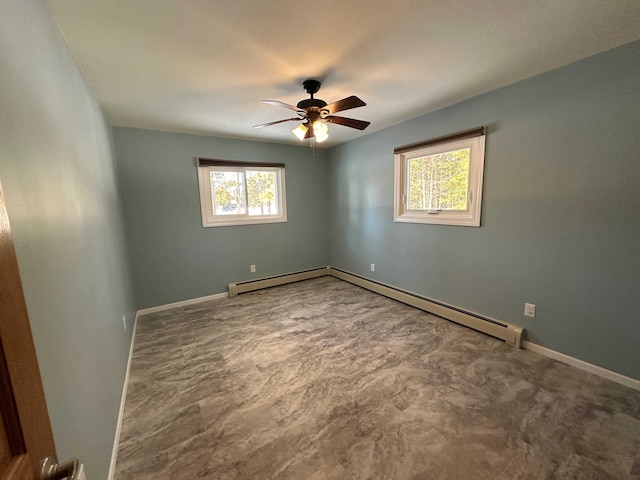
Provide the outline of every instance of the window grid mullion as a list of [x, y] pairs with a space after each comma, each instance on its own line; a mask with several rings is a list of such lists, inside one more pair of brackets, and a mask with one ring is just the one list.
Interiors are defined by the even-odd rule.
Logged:
[[248, 192], [247, 187], [247, 171], [245, 168], [243, 171], [243, 186], [244, 202], [245, 214], [243, 215], [249, 216]]

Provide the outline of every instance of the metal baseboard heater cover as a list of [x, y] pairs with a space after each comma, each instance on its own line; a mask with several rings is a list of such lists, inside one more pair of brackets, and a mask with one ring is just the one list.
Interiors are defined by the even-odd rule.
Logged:
[[236, 283], [228, 284], [229, 296], [235, 296], [239, 294], [295, 282], [330, 275], [330, 267], [323, 267], [321, 268], [286, 274], [276, 276]]
[[500, 339], [517, 348], [521, 348], [523, 328], [516, 325], [487, 317], [436, 301], [378, 282], [341, 270], [329, 266], [321, 268], [232, 284], [228, 285], [229, 295], [234, 297], [238, 294], [304, 280], [330, 275], [400, 302], [406, 304]]
[[416, 294], [408, 292], [337, 269], [331, 267], [331, 275], [335, 277], [406, 304], [484, 333], [503, 340], [507, 343], [517, 348], [521, 348], [521, 340], [523, 328], [509, 323], [493, 319], [460, 309], [456, 307], [422, 297]]

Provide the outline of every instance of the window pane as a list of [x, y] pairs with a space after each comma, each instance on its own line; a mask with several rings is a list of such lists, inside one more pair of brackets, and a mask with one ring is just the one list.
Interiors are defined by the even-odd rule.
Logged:
[[244, 189], [243, 172], [227, 171], [211, 171], [210, 174], [213, 204], [213, 215], [234, 215], [246, 213], [246, 202]]
[[248, 211], [249, 215], [278, 215], [277, 173], [270, 171], [255, 171], [247, 170], [247, 185]]
[[408, 164], [407, 186], [408, 196], [408, 210], [445, 210], [464, 211], [468, 209], [467, 201], [468, 197], [469, 165], [470, 147], [457, 150], [409, 159]]

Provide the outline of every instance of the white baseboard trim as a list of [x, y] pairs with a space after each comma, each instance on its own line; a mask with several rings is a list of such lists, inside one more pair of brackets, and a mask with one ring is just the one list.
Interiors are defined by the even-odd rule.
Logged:
[[525, 349], [534, 352], [561, 362], [620, 384], [626, 386], [635, 390], [640, 391], [640, 381], [584, 361], [528, 341], [523, 341], [521, 346]]
[[131, 366], [138, 316], [137, 312], [134, 321], [128, 358], [120, 406], [114, 438], [114, 442], [112, 450], [111, 460], [108, 475], [108, 480], [114, 480], [116, 471], [117, 458], [120, 440], [123, 419], [126, 399], [130, 375]]
[[230, 295], [226, 292], [190, 299], [169, 304], [152, 307], [140, 310], [137, 311], [136, 317], [148, 314], [181, 307], [200, 303], [217, 299], [226, 298]]

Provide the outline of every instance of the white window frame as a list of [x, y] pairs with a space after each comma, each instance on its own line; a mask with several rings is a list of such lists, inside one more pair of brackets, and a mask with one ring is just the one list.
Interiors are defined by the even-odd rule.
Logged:
[[[400, 222], [480, 227], [485, 147], [485, 137], [483, 128], [472, 130], [481, 134], [464, 137], [466, 132], [462, 132], [438, 139], [395, 149], [394, 222]], [[470, 148], [469, 165], [469, 174], [467, 195], [468, 203], [468, 209], [464, 211], [442, 210], [409, 210], [408, 205], [408, 184], [407, 177], [409, 161], [412, 159], [465, 148]]]
[[[285, 169], [284, 164], [266, 164], [243, 162], [220, 161], [204, 159], [198, 159], [198, 178], [201, 208], [202, 224], [204, 228], [213, 227], [287, 222], [286, 196], [285, 181]], [[272, 215], [249, 215], [248, 207], [245, 214], [225, 215], [218, 215], [214, 214], [210, 175], [210, 171], [242, 171], [246, 182], [246, 171], [260, 171], [276, 173], [276, 183], [278, 214]]]

